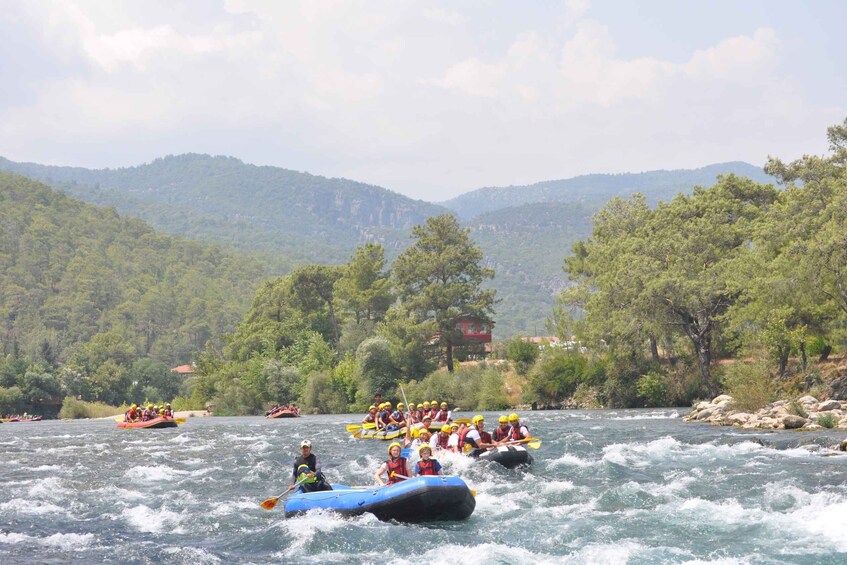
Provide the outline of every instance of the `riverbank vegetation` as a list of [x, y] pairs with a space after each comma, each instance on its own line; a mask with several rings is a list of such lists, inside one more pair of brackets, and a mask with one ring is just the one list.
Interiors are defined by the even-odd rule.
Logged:
[[[157, 234], [141, 222], [84, 204], [23, 177], [0, 174], [0, 345], [0, 412], [15, 412], [67, 402], [67, 413], [93, 414], [88, 403], [118, 404], [172, 398], [175, 410], [212, 408], [218, 415], [261, 414], [269, 404], [297, 402], [315, 413], [364, 410], [376, 391], [397, 402], [402, 384], [409, 401], [442, 400], [470, 411], [521, 405], [541, 407], [628, 407], [682, 405], [726, 391], [751, 410], [782, 394], [847, 395], [845, 369], [827, 361], [844, 351], [847, 338], [847, 176], [847, 123], [828, 129], [831, 154], [789, 162], [770, 159], [765, 169], [782, 183], [777, 187], [728, 174], [715, 184], [652, 206], [643, 195], [612, 199], [594, 216], [592, 236], [576, 243], [563, 264], [573, 284], [562, 293], [548, 328], [559, 339], [538, 343], [519, 336], [499, 342], [482, 362], [482, 346], [464, 343], [455, 319], [466, 316], [488, 325], [496, 321], [496, 296], [485, 284], [495, 275], [467, 230], [451, 215], [434, 216], [412, 230], [413, 243], [389, 266], [379, 243], [364, 244], [344, 265], [300, 265], [284, 276], [267, 277], [256, 262], [220, 249]], [[180, 378], [168, 367], [192, 360], [192, 375]]]

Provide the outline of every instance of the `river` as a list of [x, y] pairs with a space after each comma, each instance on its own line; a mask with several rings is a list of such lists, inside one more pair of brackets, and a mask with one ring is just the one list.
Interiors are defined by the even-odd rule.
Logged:
[[513, 470], [456, 456], [440, 458], [448, 472], [461, 475], [477, 493], [475, 514], [462, 523], [415, 525], [379, 522], [371, 515], [350, 519], [316, 513], [285, 520], [281, 504], [273, 511], [262, 510], [258, 503], [285, 490], [299, 441], [309, 437], [331, 483], [371, 484], [373, 473], [386, 454], [387, 442], [352, 439], [343, 428], [354, 416], [307, 416], [296, 419], [232, 418], [192, 418], [175, 430], [121, 430], [111, 421], [49, 421], [0, 425], [0, 563], [120, 562], [125, 563], [443, 563], [461, 565], [501, 563], [593, 563], [612, 564], [743, 563], [842, 564], [847, 562], [847, 457], [827, 449], [845, 437], [845, 432], [752, 432], [681, 422], [682, 410], [649, 410], [533, 412], [522, 414], [542, 444], [530, 468]]

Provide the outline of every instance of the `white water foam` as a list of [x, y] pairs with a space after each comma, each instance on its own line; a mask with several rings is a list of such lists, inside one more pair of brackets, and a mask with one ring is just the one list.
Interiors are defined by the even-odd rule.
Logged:
[[79, 550], [88, 547], [95, 538], [94, 534], [90, 533], [83, 534], [69, 533], [65, 534], [61, 533], [54, 534], [43, 538], [17, 533], [9, 533], [7, 534], [0, 532], [0, 543], [12, 544], [25, 543], [36, 543], [40, 545], [62, 549], [66, 551]]
[[66, 551], [75, 550], [79, 550], [88, 547], [94, 541], [95, 537], [93, 533], [80, 534], [72, 533], [56, 533], [40, 540], [41, 544], [62, 549]]
[[188, 472], [175, 469], [165, 465], [158, 464], [153, 466], [141, 466], [128, 469], [124, 474], [125, 477], [133, 481], [142, 482], [171, 481], [180, 476], [188, 475]]
[[366, 514], [347, 521], [339, 515], [328, 511], [316, 510], [288, 519], [278, 524], [294, 540], [284, 553], [286, 557], [290, 557], [302, 554], [305, 547], [317, 536], [323, 536], [347, 525], [349, 521], [355, 522], [370, 523], [378, 522], [375, 516], [371, 514]]
[[182, 562], [196, 564], [209, 564], [222, 563], [222, 560], [216, 556], [202, 549], [191, 547], [164, 547], [163, 552], [171, 557], [171, 561]]
[[133, 529], [141, 532], [154, 533], [160, 533], [164, 531], [180, 534], [185, 533], [185, 529], [181, 526], [184, 516], [180, 514], [166, 509], [154, 510], [144, 505], [139, 505], [134, 507], [124, 510], [121, 515]]
[[600, 464], [600, 460], [593, 460], [584, 459], [570, 453], [566, 453], [561, 456], [549, 462], [548, 464], [553, 467], [567, 466], [584, 467], [588, 467]]
[[16, 498], [0, 504], [0, 510], [13, 512], [17, 514], [39, 515], [56, 514], [69, 514], [65, 508], [56, 505], [41, 501]]
[[675, 411], [670, 412], [660, 411], [652, 412], [623, 416], [615, 416], [608, 419], [613, 420], [629, 421], [633, 420], [646, 420], [669, 419], [675, 419], [680, 417], [679, 413]]

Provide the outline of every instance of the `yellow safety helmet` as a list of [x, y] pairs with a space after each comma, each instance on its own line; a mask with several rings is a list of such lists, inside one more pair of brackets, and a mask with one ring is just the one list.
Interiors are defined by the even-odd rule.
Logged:
[[484, 421], [484, 417], [481, 415], [475, 415], [472, 419], [472, 423], [475, 425], [479, 423], [480, 421]]
[[424, 407], [430, 406], [430, 403], [427, 401], [426, 400], [423, 404], [423, 408]]
[[425, 428], [423, 428], [418, 431], [418, 435], [421, 437], [426, 436], [431, 436], [429, 429]]
[[438, 406], [438, 402], [436, 401], [431, 401], [430, 405], [433, 406]]
[[449, 424], [445, 424], [441, 427], [441, 431], [445, 433], [451, 433], [452, 429], [450, 425]]
[[383, 404], [385, 404], [385, 407], [392, 407], [392, 403], [389, 401], [387, 401]]
[[421, 433], [419, 429], [415, 428], [413, 428], [411, 432], [411, 436], [414, 438], [418, 438], [420, 434]]
[[508, 419], [510, 422], [513, 421], [519, 421], [519, 416], [515, 413], [513, 413], [509, 415]]
[[131, 407], [131, 409], [136, 409], [137, 407], [137, 405], [136, 404], [132, 404]]
[[425, 406], [421, 403], [419, 403], [418, 405], [417, 403], [417, 408], [420, 409], [421, 409]]
[[388, 452], [391, 456], [391, 452], [394, 447], [396, 447], [402, 450], [402, 445], [398, 442], [395, 441], [388, 445]]
[[400, 402], [397, 404], [397, 408], [400, 409], [401, 409], [405, 406], [404, 403]]
[[439, 407], [446, 408], [448, 407], [448, 403], [446, 402], [441, 402]]
[[508, 416], [504, 415], [502, 415], [498, 418], [498, 422], [501, 423], [508, 423], [509, 421], [509, 420]]
[[379, 410], [381, 410], [385, 407], [385, 403], [380, 403], [378, 407]]
[[371, 405], [368, 410], [370, 411], [378, 409], [377, 408], [377, 407], [373, 405]]
[[420, 445], [418, 449], [419, 454], [423, 454], [422, 453], [424, 449], [429, 450], [431, 454], [432, 452], [431, 446], [427, 443], [423, 443], [425, 444]]
[[153, 404], [148, 404], [147, 408], [150, 409], [154, 408], [153, 407]]

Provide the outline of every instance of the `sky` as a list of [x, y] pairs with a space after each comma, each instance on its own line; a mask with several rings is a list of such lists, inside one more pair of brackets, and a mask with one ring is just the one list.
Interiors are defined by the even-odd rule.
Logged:
[[827, 152], [826, 128], [847, 119], [847, 57], [843, 56], [843, 27], [847, 19], [847, 1], [709, 0], [418, 1], [252, 0], [141, 1], [3, 0], [0, 4], [0, 155], [14, 161], [93, 168], [136, 166], [164, 156], [191, 152], [233, 156], [244, 161], [371, 183], [422, 200], [441, 201], [483, 186], [519, 185], [586, 174], [689, 168], [738, 159], [761, 166], [769, 154], [785, 159]]

